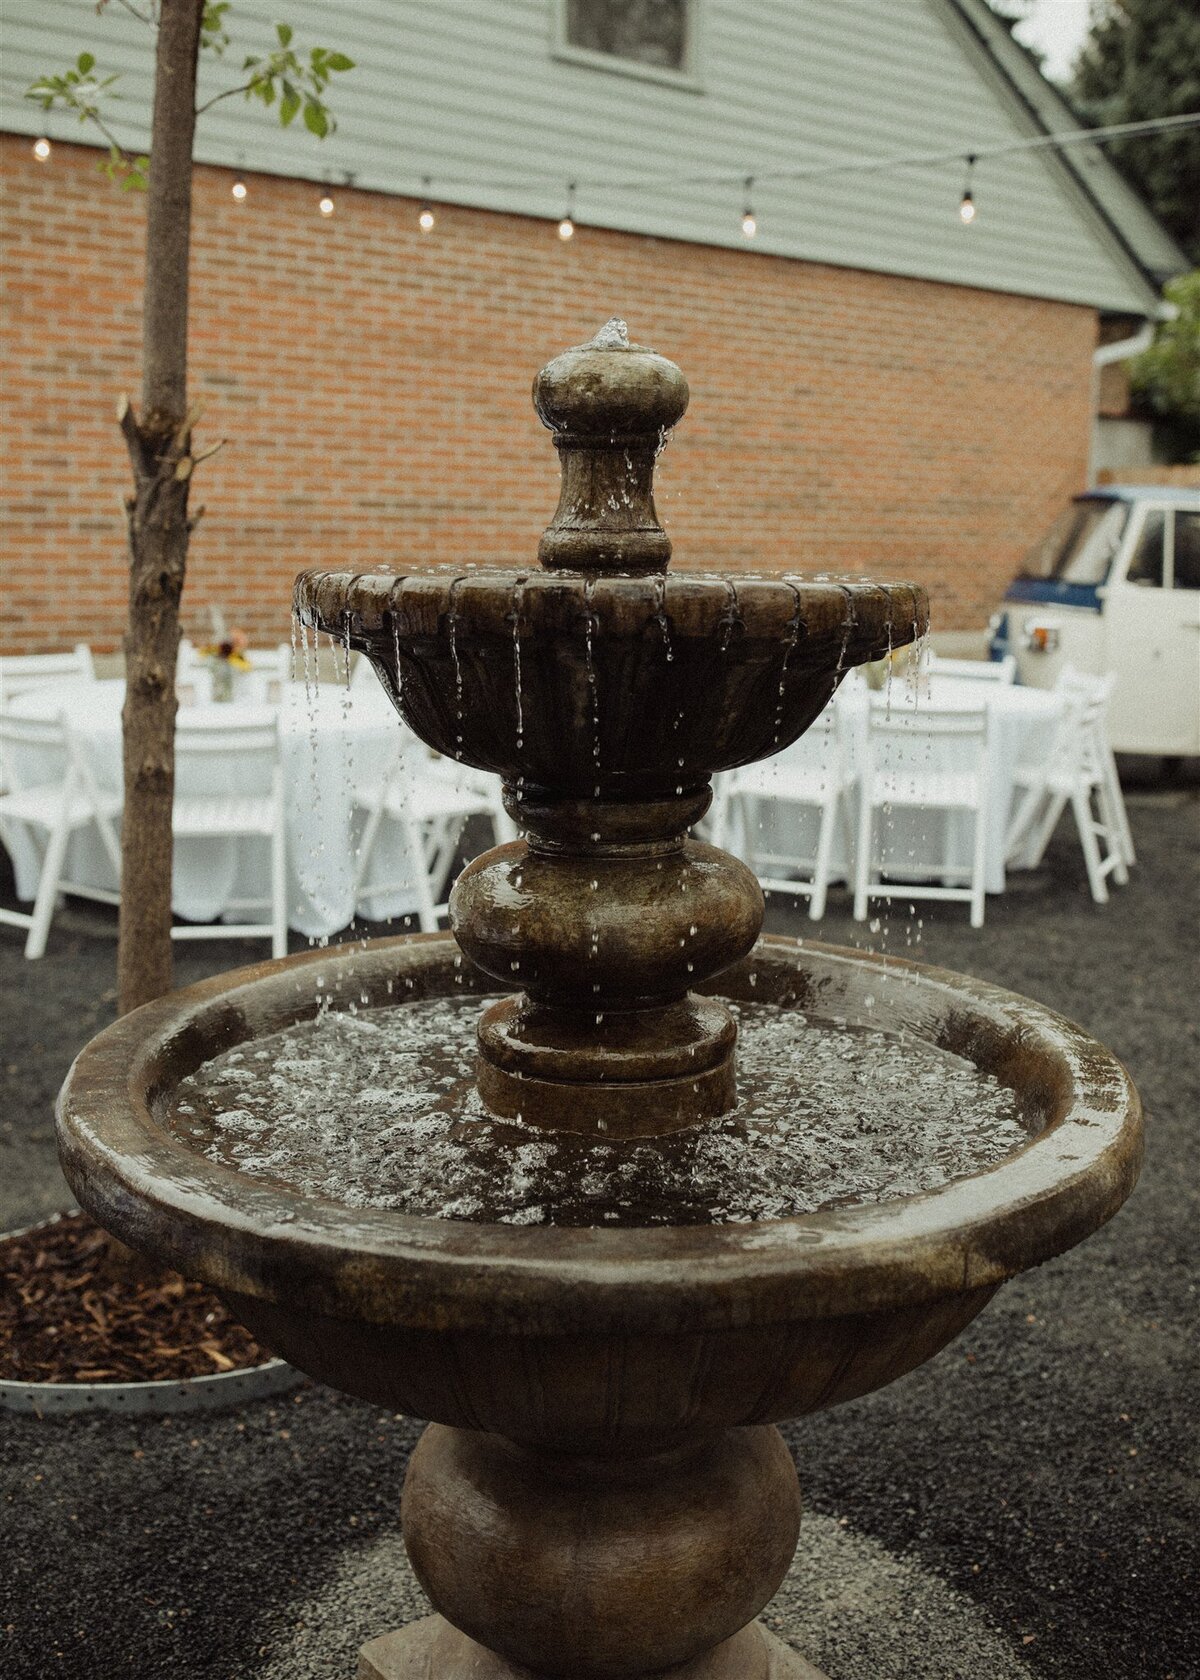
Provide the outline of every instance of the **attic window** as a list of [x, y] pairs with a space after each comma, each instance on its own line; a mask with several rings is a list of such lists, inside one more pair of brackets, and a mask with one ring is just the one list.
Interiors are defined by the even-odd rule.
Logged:
[[699, 0], [556, 0], [556, 56], [595, 67], [660, 81], [673, 85], [697, 87], [696, 16]]

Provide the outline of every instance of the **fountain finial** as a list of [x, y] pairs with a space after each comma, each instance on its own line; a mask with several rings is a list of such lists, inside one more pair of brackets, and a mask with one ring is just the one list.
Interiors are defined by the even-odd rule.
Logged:
[[537, 414], [552, 433], [563, 466], [559, 508], [539, 544], [539, 558], [546, 567], [601, 573], [642, 573], [664, 571], [672, 554], [670, 541], [658, 522], [653, 499], [654, 462], [670, 431], [688, 407], [688, 384], [677, 365], [652, 350], [630, 342], [625, 321], [613, 316], [588, 343], [567, 350], [545, 366], [534, 381], [533, 394]]

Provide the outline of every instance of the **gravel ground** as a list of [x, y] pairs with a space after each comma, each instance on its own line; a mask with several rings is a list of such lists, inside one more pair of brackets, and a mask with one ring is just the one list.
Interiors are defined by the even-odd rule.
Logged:
[[[810, 1514], [797, 1562], [768, 1618], [835, 1680], [1183, 1680], [1200, 1674], [1195, 1600], [1200, 1504], [1194, 1437], [1197, 1185], [1197, 791], [1143, 787], [1130, 804], [1141, 864], [1105, 909], [1090, 904], [1074, 832], [1062, 828], [1040, 872], [1016, 877], [975, 934], [958, 907], [927, 906], [919, 936], [899, 904], [874, 936], [850, 921], [844, 894], [835, 894], [820, 936], [928, 959], [1022, 990], [1088, 1026], [1129, 1064], [1151, 1115], [1147, 1167], [1135, 1195], [1116, 1221], [1076, 1251], [1011, 1284], [939, 1359], [880, 1393], [789, 1429]], [[9, 1680], [213, 1677], [217, 1680], [349, 1680], [359, 1642], [422, 1611], [398, 1538], [398, 1488], [419, 1426], [314, 1386], [289, 1397], [206, 1418], [35, 1420], [0, 1415], [0, 1672]], [[0, 1116], [0, 1227], [17, 1225], [68, 1203], [54, 1155], [50, 1106], [73, 1052], [113, 1014], [114, 937], [107, 913], [79, 905], [56, 921], [46, 959], [25, 965], [15, 930], [0, 930], [5, 1050]], [[179, 983], [259, 957], [260, 947], [230, 941], [178, 951]], [[812, 924], [778, 906], [767, 921], [773, 931], [808, 934]]]

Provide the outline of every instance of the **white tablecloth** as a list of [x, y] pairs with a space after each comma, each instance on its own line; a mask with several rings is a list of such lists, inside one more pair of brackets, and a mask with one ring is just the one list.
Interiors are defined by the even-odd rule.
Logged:
[[[1044, 761], [1063, 710], [1063, 698], [1052, 691], [935, 675], [926, 694], [917, 694], [905, 680], [893, 679], [889, 700], [894, 709], [932, 710], [985, 704], [989, 713], [988, 788], [986, 815], [986, 891], [999, 894], [1005, 887], [1005, 838], [1013, 801], [1015, 773], [1019, 767]], [[898, 809], [876, 819], [876, 861], [882, 851], [890, 877], [926, 877], [937, 859], [969, 870], [974, 819], [965, 814]], [[815, 855], [818, 815], [812, 808], [771, 803], [766, 797], [758, 802], [756, 842], [764, 852], [778, 852], [802, 858]], [[846, 683], [831, 703], [839, 709], [850, 765], [863, 762], [872, 692], [862, 682]], [[853, 865], [840, 826], [834, 837], [833, 878], [847, 880]], [[857, 830], [857, 801], [850, 798], [850, 829]]]
[[[381, 688], [322, 685], [311, 706], [302, 683], [285, 683], [277, 704], [248, 702], [179, 706], [177, 730], [280, 719], [287, 833], [289, 926], [311, 937], [327, 936], [346, 926], [354, 916], [354, 844], [363, 818], [354, 819], [353, 789], [384, 776], [399, 740], [400, 722]], [[266, 897], [269, 880], [265, 845], [250, 838], [176, 841], [172, 895], [175, 914], [194, 922], [214, 921], [232, 899]], [[49, 684], [15, 698], [11, 708], [23, 716], [53, 718], [65, 709], [102, 787], [121, 787], [121, 715], [124, 682], [104, 682]], [[410, 861], [397, 824], [383, 824], [360, 899], [375, 918], [406, 915], [415, 909]], [[117, 885], [98, 837], [87, 830], [74, 838], [64, 874], [79, 883], [113, 888]], [[11, 847], [19, 897], [30, 900], [36, 890], [41, 855], [30, 837], [14, 830]], [[245, 785], [247, 766], [220, 759], [214, 768], [221, 784], [194, 786], [181, 776], [180, 792], [255, 792], [259, 788]], [[59, 775], [61, 767], [27, 751], [6, 768], [15, 786], [29, 785]], [[372, 882], [400, 883], [383, 896], [372, 890]]]

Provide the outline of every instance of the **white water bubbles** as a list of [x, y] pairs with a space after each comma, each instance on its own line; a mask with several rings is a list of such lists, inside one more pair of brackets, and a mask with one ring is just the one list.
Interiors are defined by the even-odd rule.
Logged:
[[589, 1141], [491, 1117], [473, 1086], [477, 995], [460, 993], [352, 1013], [325, 1006], [318, 1018], [228, 1050], [179, 1084], [168, 1121], [197, 1151], [243, 1173], [354, 1207], [386, 1208], [431, 1217], [523, 1224], [662, 1225], [774, 1219], [850, 1202], [876, 1202], [916, 1193], [993, 1164], [1028, 1141], [1014, 1094], [968, 1062], [906, 1034], [854, 1023], [832, 1023], [764, 1002], [732, 1004], [739, 1023], [739, 1102], [735, 1112], [663, 1140]]

